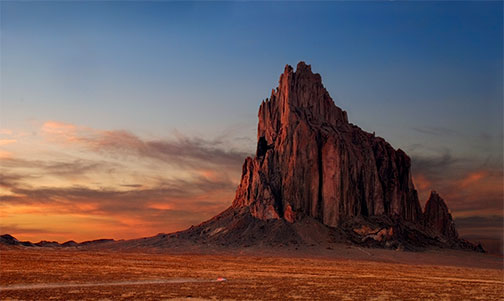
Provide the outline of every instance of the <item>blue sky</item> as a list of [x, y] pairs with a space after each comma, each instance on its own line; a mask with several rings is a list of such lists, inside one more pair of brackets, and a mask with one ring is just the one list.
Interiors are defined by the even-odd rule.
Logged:
[[307, 3], [168, 3], [123, 3], [110, 2], [88, 3], [33, 3], [3, 2], [2, 7], [2, 99], [7, 123], [18, 123], [28, 118], [65, 120], [108, 128], [129, 128], [162, 134], [171, 128], [199, 132], [218, 130], [235, 123], [254, 124], [258, 104], [276, 84], [283, 66], [304, 60], [322, 75], [326, 86], [337, 103], [349, 112], [352, 120], [370, 130], [399, 125], [444, 127], [495, 133], [502, 120], [502, 4], [498, 2], [470, 3]]
[[[29, 146], [37, 142], [40, 129], [48, 120], [99, 131], [116, 130], [128, 131], [143, 139], [167, 139], [179, 135], [201, 139], [223, 139], [235, 149], [248, 153], [254, 150], [258, 106], [276, 85], [285, 64], [295, 65], [302, 59], [322, 76], [325, 85], [337, 105], [348, 111], [350, 121], [369, 131], [374, 131], [421, 162], [429, 159], [439, 163], [468, 161], [473, 169], [489, 166], [502, 166], [503, 112], [503, 3], [498, 2], [185, 2], [9, 2], [0, 2], [1, 97], [0, 126], [7, 133], [32, 133], [23, 148], [16, 143], [9, 143], [7, 151], [30, 156]], [[447, 176], [467, 171], [469, 167], [452, 164], [446, 171]], [[424, 172], [426, 167], [414, 164], [414, 171]]]

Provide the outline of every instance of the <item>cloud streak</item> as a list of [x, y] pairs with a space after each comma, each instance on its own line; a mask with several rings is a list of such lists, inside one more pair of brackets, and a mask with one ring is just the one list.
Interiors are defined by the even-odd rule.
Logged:
[[[36, 235], [44, 233], [49, 236], [38, 239], [96, 239], [106, 229], [108, 237], [121, 238], [132, 238], [179, 230], [201, 222], [215, 215], [231, 204], [239, 178], [242, 162], [248, 153], [231, 148], [224, 135], [216, 139], [189, 138], [177, 132], [172, 139], [143, 139], [131, 132], [120, 130], [110, 131], [51, 121], [43, 124], [39, 133], [45, 143], [51, 146], [45, 157], [24, 158], [13, 156], [0, 158], [0, 212], [2, 229], [14, 229], [21, 239], [33, 239]], [[70, 228], [75, 233], [64, 236]]]
[[424, 127], [414, 127], [412, 128], [413, 130], [423, 134], [438, 136], [444, 137], [449, 136], [456, 135], [460, 135], [460, 133], [454, 130], [448, 129], [449, 128], [439, 127], [426, 126]]
[[480, 242], [484, 245], [485, 249], [491, 253], [499, 254], [503, 254], [504, 222], [503, 216], [499, 215], [491, 215], [487, 216], [472, 216], [457, 218], [454, 220], [459, 233], [462, 237], [471, 240]]
[[118, 164], [105, 161], [95, 161], [82, 159], [78, 159], [70, 161], [55, 161], [33, 160], [28, 160], [10, 157], [8, 158], [1, 159], [1, 165], [2, 169], [21, 169], [19, 168], [37, 170], [44, 173], [43, 174], [64, 177], [82, 174], [92, 171], [99, 171], [108, 168], [118, 167]]
[[221, 139], [211, 140], [207, 140], [199, 138], [190, 138], [178, 133], [175, 135], [175, 139], [167, 140], [145, 140], [125, 130], [103, 131], [64, 123], [54, 122], [47, 122], [42, 126], [42, 131], [49, 141], [53, 141], [63, 143], [70, 145], [80, 145], [92, 151], [114, 155], [132, 156], [142, 158], [146, 158], [178, 165], [192, 167], [214, 165], [218, 165], [228, 167], [235, 167], [241, 164], [244, 158], [249, 154], [245, 152], [226, 147]]
[[436, 156], [412, 156], [412, 172], [415, 184], [423, 201], [432, 189], [442, 193], [445, 198], [451, 203], [449, 207], [456, 211], [462, 210], [501, 209], [502, 205], [504, 185], [504, 177], [501, 160], [493, 160], [489, 158], [483, 163], [473, 159], [452, 156], [450, 151], [446, 151]]
[[467, 239], [482, 242], [485, 248], [494, 253], [502, 254], [502, 242], [504, 218], [504, 177], [502, 160], [489, 157], [482, 162], [472, 158], [454, 157], [449, 150], [434, 156], [412, 156], [412, 167], [413, 179], [421, 200], [425, 202], [431, 190], [435, 190], [442, 195], [455, 218], [456, 225], [461, 236]]
[[[78, 234], [68, 235], [64, 239], [84, 239], [97, 238], [105, 221], [109, 224], [107, 228], [118, 230], [111, 234], [116, 238], [135, 238], [130, 234], [143, 235], [150, 235], [160, 232], [169, 232], [182, 229], [191, 225], [202, 221], [225, 209], [230, 204], [235, 184], [229, 181], [212, 181], [202, 177], [191, 181], [175, 180], [163, 183], [154, 188], [146, 188], [134, 187], [124, 191], [111, 188], [103, 189], [94, 189], [80, 186], [64, 187], [23, 187], [19, 184], [23, 177], [13, 175], [3, 178], [2, 186], [10, 191], [10, 195], [2, 195], [0, 207], [2, 211], [2, 229], [17, 229], [19, 233], [34, 234], [33, 227], [19, 224], [20, 220], [30, 216], [38, 216], [40, 220], [46, 220], [56, 216], [79, 217], [66, 220], [65, 228], [77, 229], [85, 224], [90, 226], [85, 231], [95, 231], [91, 236], [83, 236]], [[61, 233], [61, 229], [52, 229], [48, 220], [47, 225], [39, 224], [40, 233], [57, 233]], [[93, 224], [88, 220], [94, 218]], [[135, 232], [130, 230], [136, 226]]]

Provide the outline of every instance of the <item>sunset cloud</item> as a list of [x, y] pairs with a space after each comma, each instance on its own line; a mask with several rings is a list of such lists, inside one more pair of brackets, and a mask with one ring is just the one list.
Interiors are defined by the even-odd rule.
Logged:
[[[117, 231], [113, 233], [115, 238], [133, 238], [136, 232], [123, 232], [129, 227], [136, 226], [142, 228], [142, 235], [151, 235], [160, 232], [169, 232], [179, 230], [209, 218], [229, 206], [232, 199], [235, 184], [230, 182], [213, 182], [203, 178], [196, 179], [192, 182], [179, 180], [163, 183], [157, 187], [148, 189], [136, 188], [127, 190], [103, 189], [93, 189], [85, 187], [22, 187], [22, 176], [11, 176], [2, 178], [2, 186], [7, 188], [14, 194], [10, 195], [2, 195], [2, 201], [0, 205], [2, 213], [2, 229], [15, 227], [19, 230], [24, 229], [23, 225], [26, 221], [26, 217], [37, 216], [37, 220], [44, 222], [37, 226], [50, 231], [53, 218], [60, 220], [67, 216], [66, 225], [71, 228], [78, 228], [82, 226], [80, 223], [90, 218], [98, 219], [93, 224], [103, 224], [103, 218], [117, 226]], [[96, 238], [102, 230], [97, 226], [92, 237], [74, 233], [73, 239], [89, 239]]]
[[1, 146], [14, 143], [18, 140], [14, 139], [0, 139], [0, 146]]
[[453, 157], [448, 150], [437, 156], [412, 156], [412, 162], [413, 178], [420, 200], [424, 203], [432, 190], [436, 190], [446, 201], [454, 217], [458, 232], [463, 238], [482, 242], [485, 247], [495, 253], [502, 253], [504, 218], [504, 178], [501, 159], [488, 158], [482, 162], [475, 159]]
[[471, 172], [464, 177], [464, 178], [459, 181], [459, 184], [460, 188], [464, 188], [468, 186], [476, 183], [488, 176], [488, 171], [483, 170], [479, 171]]
[[115, 164], [104, 161], [94, 161], [82, 159], [78, 159], [66, 162], [67, 161], [54, 161], [32, 160], [28, 160], [10, 157], [11, 158], [5, 158], [1, 160], [1, 167], [8, 169], [26, 168], [33, 169], [37, 169], [47, 175], [49, 174], [63, 177], [82, 174], [94, 170], [99, 170], [105, 168], [109, 168]]
[[500, 210], [502, 206], [504, 179], [501, 159], [487, 160], [484, 163], [474, 159], [464, 158], [458, 158], [453, 156], [447, 151], [436, 156], [412, 156], [412, 172], [415, 185], [419, 193], [421, 201], [425, 201], [431, 190], [435, 190], [441, 193], [444, 198], [450, 203], [450, 207], [453, 211], [468, 210], [477, 210], [481, 209]]
[[9, 129], [1, 128], [0, 131], [0, 135], [5, 135], [9, 136], [13, 134], [13, 131]]
[[[145, 140], [127, 131], [113, 131], [93, 129], [88, 127], [53, 121], [42, 123], [40, 131], [42, 139], [38, 147], [43, 147], [44, 140], [50, 147], [44, 157], [27, 159], [13, 156], [0, 158], [0, 208], [2, 219], [2, 232], [7, 230], [23, 239], [45, 234], [56, 240], [77, 239], [93, 239], [101, 237], [104, 227], [112, 238], [130, 238], [180, 230], [208, 219], [228, 207], [233, 199], [243, 160], [247, 154], [233, 149], [221, 138], [210, 140], [190, 138], [177, 132], [172, 139]], [[75, 232], [71, 235], [66, 234], [55, 221], [63, 222]]]
[[130, 156], [156, 160], [173, 164], [184, 165], [192, 167], [211, 165], [227, 166], [225, 167], [240, 165], [245, 157], [249, 155], [248, 153], [231, 148], [227, 148], [221, 140], [207, 140], [199, 138], [190, 138], [178, 133], [175, 135], [174, 139], [166, 140], [145, 140], [125, 130], [98, 130], [86, 127], [82, 127], [70, 124], [51, 121], [43, 124], [42, 128], [42, 132], [48, 140], [72, 145], [85, 147], [86, 149], [111, 155]]

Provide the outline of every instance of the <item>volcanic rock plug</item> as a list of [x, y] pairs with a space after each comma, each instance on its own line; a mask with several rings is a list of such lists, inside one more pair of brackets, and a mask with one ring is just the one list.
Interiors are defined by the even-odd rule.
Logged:
[[332, 243], [343, 242], [375, 247], [400, 248], [415, 250], [431, 246], [470, 249], [482, 251], [481, 247], [459, 239], [452, 218], [444, 201], [437, 193], [433, 192], [423, 213], [411, 176], [411, 161], [404, 151], [395, 149], [383, 139], [365, 131], [348, 122], [347, 113], [335, 105], [322, 83], [321, 76], [311, 71], [311, 66], [300, 61], [295, 72], [288, 64], [280, 78], [279, 85], [259, 107], [256, 155], [245, 159], [241, 180], [231, 207], [210, 220], [184, 231], [165, 236], [169, 238], [189, 239], [194, 242], [227, 246], [276, 245], [317, 245], [329, 247]]
[[259, 219], [282, 218], [293, 223], [297, 216], [310, 216], [331, 227], [336, 227], [348, 218], [378, 216], [400, 217], [407, 221], [421, 223], [422, 215], [416, 191], [411, 179], [410, 158], [400, 149], [396, 151], [383, 139], [364, 131], [348, 122], [346, 112], [337, 107], [322, 84], [320, 75], [312, 73], [310, 66], [300, 61], [295, 72], [288, 65], [280, 78], [279, 87], [261, 105], [259, 111], [258, 138], [257, 152], [255, 158], [247, 158], [243, 168], [242, 180], [232, 207], [249, 206], [252, 215]]

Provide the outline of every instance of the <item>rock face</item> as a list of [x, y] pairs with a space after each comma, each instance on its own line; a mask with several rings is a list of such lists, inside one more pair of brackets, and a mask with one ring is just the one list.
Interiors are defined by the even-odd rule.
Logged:
[[291, 66], [287, 66], [280, 78], [279, 85], [261, 105], [259, 111], [258, 137], [257, 152], [254, 158], [247, 158], [243, 166], [242, 178], [232, 207], [249, 207], [252, 215], [259, 219], [284, 219], [292, 223], [300, 216], [310, 216], [328, 226], [337, 227], [347, 219], [358, 217], [383, 216], [399, 218], [416, 223], [421, 223], [422, 215], [416, 191], [412, 182], [410, 168], [410, 158], [401, 150], [395, 150], [383, 139], [364, 131], [348, 122], [346, 112], [337, 107], [322, 84], [320, 75], [312, 73], [310, 66], [300, 61], [295, 72]]
[[440, 235], [444, 238], [451, 240], [455, 240], [458, 239], [458, 234], [455, 228], [455, 225], [452, 219], [452, 217], [443, 199], [433, 190], [425, 206], [424, 217], [424, 224], [427, 229], [431, 229], [433, 231], [438, 235]]

